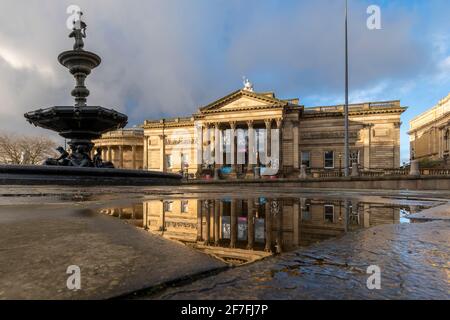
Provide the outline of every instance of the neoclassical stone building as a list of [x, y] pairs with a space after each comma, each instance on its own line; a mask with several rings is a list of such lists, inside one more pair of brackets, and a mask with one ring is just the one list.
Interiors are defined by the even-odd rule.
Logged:
[[[258, 167], [262, 175], [291, 177], [298, 176], [300, 165], [304, 164], [309, 170], [339, 170], [343, 165], [344, 139], [344, 128], [343, 105], [306, 108], [300, 104], [299, 99], [278, 99], [273, 92], [254, 92], [252, 87], [247, 83], [245, 87], [202, 107], [190, 117], [155, 120], [145, 120], [144, 125], [144, 144], [143, 167], [149, 170], [171, 171], [178, 172], [183, 168], [193, 175], [212, 175], [217, 167], [224, 177], [253, 177]], [[407, 108], [400, 106], [400, 101], [356, 103], [349, 106], [351, 162], [357, 162], [361, 169], [394, 168], [400, 166], [400, 116]]]
[[93, 151], [98, 148], [101, 148], [102, 152], [102, 159], [105, 161], [111, 161], [116, 168], [133, 169], [143, 169], [143, 153], [144, 133], [142, 128], [131, 128], [129, 129], [121, 129], [103, 134], [101, 138], [92, 142], [95, 144]]
[[441, 100], [435, 106], [423, 113], [419, 115], [410, 121], [410, 130], [408, 133], [410, 137], [410, 142], [411, 158], [420, 160], [424, 159], [435, 160], [445, 160], [449, 157], [450, 141], [450, 94]]

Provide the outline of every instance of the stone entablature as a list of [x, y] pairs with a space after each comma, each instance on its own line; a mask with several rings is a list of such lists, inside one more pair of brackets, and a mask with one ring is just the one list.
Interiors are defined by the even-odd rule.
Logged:
[[411, 158], [418, 159], [441, 160], [445, 160], [449, 158], [450, 140], [450, 94], [439, 101], [437, 105], [416, 117], [410, 121], [410, 129], [408, 133], [410, 137], [410, 142]]
[[[188, 161], [188, 172], [198, 176], [206, 167], [220, 169], [228, 166], [232, 177], [253, 177], [255, 166], [271, 168], [274, 164], [279, 176], [297, 176], [303, 160], [309, 168], [339, 168], [340, 158], [344, 148], [343, 105], [306, 108], [299, 104], [299, 99], [278, 99], [273, 92], [258, 93], [244, 89], [236, 91], [200, 109], [190, 117], [145, 121], [143, 125], [144, 133], [144, 168], [149, 170], [180, 171]], [[349, 106], [351, 151], [355, 154], [353, 160], [358, 162], [362, 169], [399, 167], [400, 163], [400, 116], [407, 108], [400, 106], [400, 100], [353, 104]], [[272, 143], [279, 146], [279, 159], [275, 161], [272, 156], [277, 150], [272, 150]], [[260, 161], [266, 153], [270, 160], [266, 163]], [[205, 155], [210, 155], [209, 162], [205, 163]], [[229, 141], [231, 135], [236, 138]], [[278, 137], [276, 129], [280, 132]]]

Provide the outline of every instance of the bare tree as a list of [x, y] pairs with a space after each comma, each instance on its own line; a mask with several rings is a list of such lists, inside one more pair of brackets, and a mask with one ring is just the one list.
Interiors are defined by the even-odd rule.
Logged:
[[33, 136], [17, 135], [4, 133], [0, 133], [0, 163], [5, 164], [24, 164], [33, 165], [42, 163], [46, 159], [55, 155], [54, 149], [56, 145], [55, 142], [47, 137], [41, 136]]

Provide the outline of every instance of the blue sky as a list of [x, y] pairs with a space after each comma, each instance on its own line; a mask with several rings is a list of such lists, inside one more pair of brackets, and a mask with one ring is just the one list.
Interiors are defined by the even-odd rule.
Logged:
[[[244, 74], [252, 81], [256, 91], [275, 91], [280, 98], [300, 98], [301, 103], [308, 106], [344, 103], [343, 0], [290, 1], [184, 0], [115, 0], [77, 1], [33, 0], [25, 1], [3, 0], [0, 15], [0, 92], [2, 99], [0, 126], [5, 131], [23, 130], [38, 134], [50, 133], [30, 126], [24, 122], [23, 113], [35, 108], [72, 103], [70, 93], [74, 79], [55, 61], [58, 53], [72, 46], [65, 24], [67, 18], [66, 9], [69, 4], [78, 4], [85, 13], [89, 31], [85, 49], [99, 53], [104, 62], [87, 80], [91, 95], [88, 99], [89, 104], [116, 108], [129, 114], [131, 125], [141, 124], [144, 119], [189, 115], [204, 105], [241, 87]], [[450, 92], [450, 0], [390, 0], [378, 1], [349, 0], [350, 102], [400, 99], [402, 104], [409, 107], [402, 117], [401, 142], [402, 160], [408, 160], [409, 146], [407, 132], [410, 119], [434, 105]], [[367, 7], [372, 4], [381, 6], [382, 30], [367, 30]]]

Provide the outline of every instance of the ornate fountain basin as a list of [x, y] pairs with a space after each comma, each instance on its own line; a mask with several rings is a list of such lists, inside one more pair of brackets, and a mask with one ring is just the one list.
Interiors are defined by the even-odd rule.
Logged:
[[76, 50], [66, 51], [61, 53], [58, 57], [58, 61], [64, 66], [69, 69], [72, 74], [74, 74], [78, 68], [84, 68], [83, 72], [89, 74], [91, 70], [97, 67], [101, 62], [101, 58], [96, 54], [88, 51]]
[[99, 138], [103, 133], [125, 127], [128, 119], [126, 115], [111, 109], [107, 109], [99, 106], [85, 106], [81, 107], [65, 106], [57, 106], [29, 112], [24, 115], [28, 122], [36, 126], [58, 132], [61, 137], [73, 140], [90, 140]]

